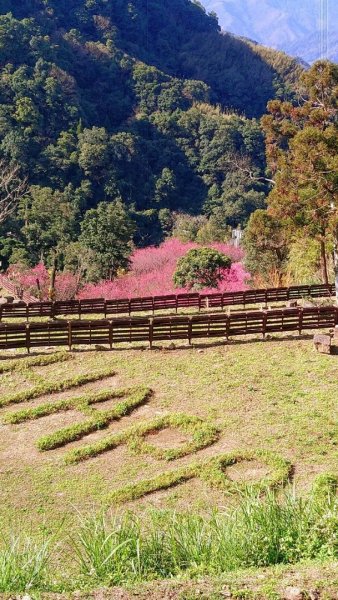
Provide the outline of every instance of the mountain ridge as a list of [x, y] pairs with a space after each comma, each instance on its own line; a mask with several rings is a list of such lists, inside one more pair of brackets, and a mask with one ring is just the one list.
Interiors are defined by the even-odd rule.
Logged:
[[[338, 61], [338, 4], [333, 0], [325, 0], [323, 5], [320, 0], [299, 0], [295, 3], [288, 0], [261, 0], [257, 2], [253, 0], [204, 0], [203, 3], [207, 11], [214, 11], [218, 16], [222, 29], [253, 40], [265, 45], [284, 51], [293, 56], [299, 56], [307, 62], [313, 62], [321, 57], [321, 37], [320, 32], [322, 19], [327, 16], [328, 25], [327, 46], [327, 58], [334, 61]], [[327, 13], [322, 13], [326, 6]]]

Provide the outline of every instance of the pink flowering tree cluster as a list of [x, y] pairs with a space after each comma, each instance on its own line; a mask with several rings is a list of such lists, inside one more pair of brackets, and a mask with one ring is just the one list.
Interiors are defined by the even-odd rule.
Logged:
[[[191, 249], [200, 247], [197, 243], [185, 243], [174, 238], [170, 238], [158, 247], [150, 247], [136, 250], [131, 258], [130, 272], [111, 281], [102, 281], [97, 284], [86, 284], [79, 294], [79, 298], [87, 298], [102, 297], [108, 299], [160, 295], [183, 293], [189, 290], [174, 288], [173, 277], [177, 265], [177, 261]], [[203, 291], [211, 293], [218, 291], [240, 291], [248, 288], [247, 282], [250, 276], [242, 265], [243, 254], [242, 250], [226, 243], [215, 243], [208, 245], [232, 259], [232, 266], [226, 272], [217, 289], [204, 289]]]
[[[32, 268], [27, 268], [20, 265], [12, 265], [8, 270], [6, 274], [9, 279], [14, 283], [18, 292], [27, 292], [31, 295], [40, 300], [49, 300], [50, 274], [43, 262], [39, 264]], [[69, 300], [75, 298], [78, 288], [78, 281], [76, 276], [68, 272], [64, 272], [56, 274], [55, 291], [55, 300]]]

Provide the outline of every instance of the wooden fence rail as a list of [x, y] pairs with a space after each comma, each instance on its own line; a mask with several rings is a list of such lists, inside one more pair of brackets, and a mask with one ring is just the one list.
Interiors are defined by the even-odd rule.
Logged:
[[224, 313], [214, 314], [198, 314], [193, 316], [181, 315], [157, 317], [129, 317], [99, 320], [79, 320], [0, 324], [0, 349], [26, 348], [29, 352], [32, 348], [52, 346], [66, 346], [70, 347], [81, 345], [107, 345], [111, 348], [121, 343], [147, 342], [151, 348], [154, 343], [167, 340], [187, 340], [190, 344], [193, 340], [213, 338], [228, 339], [233, 336], [260, 335], [264, 337], [269, 333], [296, 332], [300, 334], [306, 330], [329, 329], [338, 325], [338, 307], [329, 306], [325, 307], [297, 308], [251, 311], [228, 314]]
[[101, 298], [65, 301], [4, 304], [0, 305], [0, 321], [6, 318], [17, 318], [29, 320], [31, 318], [55, 318], [62, 315], [67, 316], [74, 315], [81, 319], [82, 314], [102, 314], [106, 318], [120, 314], [131, 314], [139, 312], [156, 312], [168, 310], [179, 312], [178, 309], [195, 308], [199, 310], [203, 309], [222, 308], [233, 306], [246, 306], [254, 304], [267, 304], [273, 302], [285, 302], [306, 297], [316, 298], [323, 297], [332, 297], [336, 291], [334, 285], [295, 286], [287, 288], [275, 288], [211, 294], [200, 294], [196, 293], [109, 300], [105, 300]]

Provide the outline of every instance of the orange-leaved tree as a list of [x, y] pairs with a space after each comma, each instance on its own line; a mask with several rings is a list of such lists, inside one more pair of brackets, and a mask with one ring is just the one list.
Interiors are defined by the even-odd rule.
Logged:
[[327, 248], [332, 246], [334, 250], [336, 293], [338, 301], [338, 65], [325, 61], [318, 61], [301, 77], [301, 86], [298, 105], [274, 100], [267, 105], [269, 113], [262, 118], [262, 124], [266, 137], [267, 159], [275, 184], [268, 198], [269, 212], [293, 232], [299, 231], [305, 236], [318, 240], [321, 250], [323, 283], [328, 283]]

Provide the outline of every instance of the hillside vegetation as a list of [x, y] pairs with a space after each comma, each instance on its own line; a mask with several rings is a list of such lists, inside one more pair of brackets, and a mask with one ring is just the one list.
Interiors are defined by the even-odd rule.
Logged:
[[218, 211], [217, 219], [229, 225], [244, 224], [252, 210], [263, 206], [267, 187], [260, 182], [246, 180], [233, 157], [243, 156], [256, 174], [263, 174], [265, 165], [263, 137], [256, 119], [265, 112], [267, 101], [275, 97], [290, 98], [301, 67], [285, 55], [281, 64], [276, 53], [259, 52], [242, 40], [221, 33], [216, 19], [209, 15], [196, 3], [185, 0], [140, 0], [127, 3], [123, 0], [46, 0], [27, 0], [20, 2], [5, 0], [0, 6], [0, 159], [19, 166], [22, 178], [27, 177], [30, 190], [12, 219], [0, 227], [0, 247], [3, 263], [24, 261], [34, 265], [42, 258], [50, 261], [50, 251], [78, 240], [84, 214], [100, 202], [121, 199], [135, 224], [134, 243], [142, 246], [160, 241], [171, 228], [173, 211], [213, 214]]

